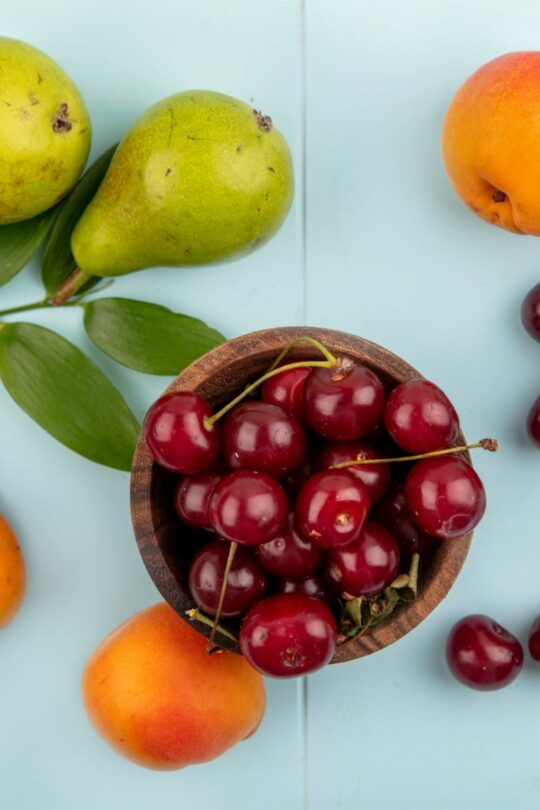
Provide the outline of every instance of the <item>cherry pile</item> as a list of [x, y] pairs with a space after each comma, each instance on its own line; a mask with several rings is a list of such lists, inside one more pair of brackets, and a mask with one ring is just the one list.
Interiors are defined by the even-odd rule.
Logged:
[[[476, 527], [485, 510], [485, 491], [474, 469], [455, 453], [460, 421], [450, 401], [436, 385], [420, 378], [403, 382], [388, 393], [379, 377], [371, 369], [346, 357], [336, 359], [315, 339], [305, 338], [293, 341], [276, 360], [271, 369], [215, 414], [198, 393], [182, 392], [164, 395], [150, 408], [144, 423], [145, 440], [156, 463], [179, 476], [174, 492], [174, 509], [184, 525], [207, 532], [208, 541], [194, 555], [189, 572], [189, 586], [199, 621], [214, 617], [211, 641], [220, 617], [240, 620], [240, 648], [252, 665], [265, 675], [294, 676], [311, 672], [330, 662], [335, 652], [341, 600], [375, 596], [389, 587], [411, 555], [430, 553], [439, 541], [462, 536]], [[282, 365], [287, 350], [302, 339], [319, 348], [324, 360], [305, 360]], [[486, 440], [477, 445], [493, 449]]]

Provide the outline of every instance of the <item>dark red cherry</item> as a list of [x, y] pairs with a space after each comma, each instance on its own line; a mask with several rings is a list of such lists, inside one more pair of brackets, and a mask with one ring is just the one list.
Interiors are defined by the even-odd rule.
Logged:
[[524, 327], [530, 336], [536, 341], [540, 341], [540, 282], [530, 290], [524, 299], [521, 310], [521, 319]]
[[266, 380], [261, 389], [261, 400], [265, 402], [277, 405], [283, 408], [286, 412], [294, 414], [297, 418], [302, 418], [302, 399], [304, 383], [312, 369], [303, 367], [284, 371], [277, 375]]
[[367, 521], [359, 537], [347, 545], [332, 549], [328, 554], [327, 567], [327, 577], [338, 592], [345, 592], [354, 596], [369, 596], [379, 593], [393, 581], [398, 573], [400, 557], [397, 542], [385, 528], [372, 521]]
[[192, 527], [206, 529], [210, 528], [209, 505], [211, 496], [217, 484], [224, 475], [222, 470], [214, 467], [210, 470], [189, 476], [185, 476], [179, 479], [175, 487], [173, 503], [177, 514], [183, 522]]
[[208, 429], [205, 425], [205, 418], [212, 417], [212, 411], [203, 398], [191, 392], [178, 392], [164, 395], [153, 404], [146, 415], [143, 426], [143, 433], [151, 454], [159, 465], [172, 472], [183, 474], [194, 474], [209, 468], [216, 460], [220, 451], [220, 434], [217, 428]]
[[501, 688], [512, 682], [520, 672], [523, 664], [523, 651], [520, 643], [516, 637], [488, 616], [477, 614], [462, 618], [452, 629], [448, 637], [446, 649], [447, 662], [451, 672], [462, 683], [474, 689], [489, 691]]
[[285, 529], [288, 513], [288, 505], [286, 495], [279, 483], [265, 473], [253, 471], [240, 471], [226, 476], [215, 487], [210, 503], [210, 514], [211, 524], [217, 533], [232, 541], [248, 545], [256, 545], [268, 541]]
[[527, 418], [527, 430], [530, 440], [540, 449], [540, 395], [532, 405]]
[[313, 597], [320, 599], [331, 606], [335, 605], [336, 599], [335, 595], [326, 581], [322, 576], [315, 574], [299, 580], [289, 580], [279, 579], [275, 581], [273, 590], [277, 593], [298, 593]]
[[300, 594], [281, 594], [266, 598], [253, 606], [244, 619], [240, 630], [240, 645], [243, 654], [255, 669], [265, 675], [277, 677], [289, 677], [307, 674], [321, 668], [331, 660], [335, 650], [337, 635], [336, 622], [328, 606], [320, 600]]
[[303, 401], [304, 420], [314, 431], [326, 438], [337, 441], [350, 441], [360, 438], [370, 431], [380, 420], [384, 409], [385, 395], [383, 385], [375, 373], [363, 365], [357, 365], [345, 357], [338, 368], [314, 368], [304, 384]]
[[[365, 443], [361, 442], [337, 442], [325, 444], [319, 453], [317, 469], [327, 469], [343, 462], [364, 458], [368, 459], [383, 458], [382, 453]], [[383, 463], [371, 465], [353, 465], [343, 468], [354, 477], [358, 478], [365, 486], [372, 504], [376, 503], [384, 494], [390, 485], [391, 478], [390, 465]]]
[[484, 514], [486, 503], [485, 491], [481, 481], [474, 469], [464, 460], [456, 456], [444, 456], [424, 459], [414, 464], [405, 481], [404, 490], [406, 506], [415, 523], [429, 535], [443, 539], [461, 537], [474, 529]]
[[451, 402], [439, 387], [425, 379], [413, 379], [402, 383], [395, 388], [390, 395], [385, 406], [384, 421], [386, 429], [397, 445], [404, 450], [411, 453], [423, 453], [452, 446], [458, 436], [459, 430], [458, 416]]
[[296, 417], [286, 412], [279, 406], [263, 402], [246, 402], [235, 407], [226, 417], [223, 429], [223, 454], [227, 464], [232, 470], [247, 469], [265, 472], [275, 477], [282, 477], [301, 464], [307, 450], [307, 442], [304, 429]]
[[528, 642], [529, 651], [532, 658], [538, 663], [540, 663], [540, 615], [534, 621], [531, 627]]
[[257, 559], [265, 569], [276, 576], [286, 579], [300, 579], [313, 573], [322, 565], [323, 551], [318, 545], [300, 535], [296, 530], [294, 524], [294, 513], [291, 511], [286, 529], [270, 540], [259, 545], [256, 550]]
[[[251, 552], [243, 546], [237, 547], [228, 577], [221, 616], [226, 617], [234, 617], [242, 615], [256, 602], [264, 596], [268, 586], [268, 577]], [[196, 554], [191, 565], [189, 575], [189, 588], [196, 605], [209, 615], [215, 615], [217, 611], [230, 544], [222, 539], [218, 539], [209, 543]]]
[[371, 514], [374, 520], [383, 525], [393, 536], [397, 542], [402, 555], [411, 556], [416, 553], [422, 554], [434, 550], [438, 545], [438, 541], [419, 528], [412, 519], [406, 507], [402, 483], [396, 482], [385, 496], [375, 506]]
[[366, 488], [359, 479], [342, 470], [323, 471], [311, 476], [301, 489], [296, 502], [295, 517], [297, 528], [304, 537], [325, 548], [330, 548], [348, 543], [359, 535], [370, 508], [370, 503]]

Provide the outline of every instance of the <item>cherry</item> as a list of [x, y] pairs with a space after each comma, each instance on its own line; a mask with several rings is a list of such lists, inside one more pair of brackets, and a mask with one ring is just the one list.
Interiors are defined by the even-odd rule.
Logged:
[[282, 476], [300, 465], [306, 452], [307, 442], [304, 429], [295, 416], [287, 413], [279, 406], [263, 402], [247, 402], [235, 407], [226, 418], [223, 431], [223, 454], [228, 465], [232, 470], [247, 469], [265, 472], [276, 477]]
[[265, 569], [276, 576], [288, 579], [300, 579], [314, 573], [322, 563], [323, 552], [321, 548], [310, 540], [306, 539], [297, 532], [294, 525], [294, 513], [290, 512], [288, 524], [283, 532], [279, 534], [272, 539], [258, 546], [256, 552], [258, 560]]
[[265, 473], [253, 471], [240, 471], [226, 476], [217, 484], [211, 497], [209, 511], [211, 523], [216, 532], [229, 540], [248, 545], [255, 545], [270, 540], [285, 528], [288, 512], [287, 498], [279, 483]]
[[484, 514], [486, 503], [485, 491], [481, 481], [474, 469], [464, 460], [456, 456], [445, 456], [425, 459], [416, 463], [407, 476], [404, 487], [406, 508], [416, 524], [428, 534], [443, 539], [461, 537], [474, 529]]
[[[252, 605], [263, 597], [268, 587], [268, 577], [256, 560], [252, 552], [240, 545], [236, 550], [227, 580], [221, 615], [228, 618], [243, 615]], [[230, 545], [219, 538], [209, 543], [196, 554], [191, 565], [189, 575], [189, 589], [196, 604], [209, 615], [216, 615]]]
[[291, 413], [297, 417], [302, 418], [303, 409], [302, 400], [303, 390], [305, 381], [311, 372], [311, 368], [305, 367], [290, 369], [266, 380], [261, 389], [261, 400], [267, 403], [271, 403], [282, 407], [286, 412]]
[[[343, 462], [365, 458], [370, 459], [383, 457], [382, 453], [365, 443], [361, 442], [337, 442], [325, 444], [318, 455], [318, 469], [327, 469]], [[365, 486], [372, 504], [378, 501], [384, 494], [390, 485], [391, 475], [389, 464], [379, 464], [375, 465], [352, 465], [344, 469], [354, 477], [359, 479]]]
[[540, 395], [532, 405], [527, 418], [527, 431], [531, 440], [536, 446], [540, 448]]
[[283, 677], [303, 675], [317, 670], [329, 662], [334, 654], [337, 637], [336, 622], [328, 606], [321, 600], [301, 594], [294, 593], [271, 596], [261, 601], [251, 608], [242, 623], [240, 634], [240, 645], [243, 654], [255, 669], [265, 675]]
[[528, 643], [529, 652], [531, 656], [536, 662], [540, 663], [540, 615], [534, 621], [531, 627]]
[[523, 651], [520, 643], [515, 636], [501, 626], [488, 616], [477, 614], [462, 618], [452, 629], [448, 637], [446, 649], [447, 663], [453, 675], [464, 684], [474, 689], [489, 691], [501, 688], [512, 682], [519, 673], [523, 664]]
[[397, 541], [401, 554], [405, 556], [412, 556], [415, 552], [420, 554], [436, 549], [438, 541], [419, 528], [412, 519], [406, 507], [405, 497], [402, 484], [396, 482], [388, 493], [375, 506], [372, 513], [373, 518], [387, 529]]
[[521, 311], [521, 319], [524, 327], [530, 336], [536, 341], [540, 341], [540, 282], [530, 290], [523, 301]]
[[193, 474], [205, 470], [214, 463], [220, 453], [220, 435], [216, 427], [209, 429], [205, 426], [205, 419], [212, 416], [211, 409], [202, 397], [190, 392], [179, 392], [164, 395], [151, 406], [146, 415], [143, 426], [143, 433], [151, 454], [159, 465], [172, 472], [183, 474]]
[[370, 508], [369, 496], [365, 487], [360, 480], [343, 470], [321, 471], [309, 478], [300, 491], [297, 499], [295, 513], [297, 527], [301, 534], [324, 548], [330, 548], [348, 543], [359, 535]]
[[345, 592], [354, 596], [369, 596], [379, 593], [395, 579], [399, 568], [400, 557], [397, 542], [385, 528], [374, 522], [367, 520], [359, 537], [345, 546], [332, 549], [328, 555], [327, 576], [338, 592]]
[[369, 432], [379, 422], [384, 410], [385, 395], [382, 383], [375, 373], [363, 365], [357, 365], [347, 358], [343, 358], [337, 368], [314, 368], [305, 382], [303, 396], [304, 419], [314, 431], [326, 438], [337, 441], [349, 441], [357, 439]]
[[183, 522], [192, 527], [206, 529], [210, 528], [209, 505], [211, 496], [217, 484], [223, 476], [223, 472], [217, 468], [189, 476], [185, 476], [179, 479], [175, 487], [173, 500], [175, 511]]
[[298, 593], [317, 598], [333, 606], [335, 602], [335, 595], [330, 589], [325, 579], [317, 575], [312, 575], [303, 579], [295, 580], [288, 580], [280, 579], [275, 581], [274, 588], [275, 593]]
[[411, 453], [423, 453], [452, 446], [459, 434], [459, 419], [454, 407], [440, 388], [431, 382], [423, 379], [412, 379], [398, 385], [391, 393], [385, 406], [384, 419], [386, 430], [399, 447]]

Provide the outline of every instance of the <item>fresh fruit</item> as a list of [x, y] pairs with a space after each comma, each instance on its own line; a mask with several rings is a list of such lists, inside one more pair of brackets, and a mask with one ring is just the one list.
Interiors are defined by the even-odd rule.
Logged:
[[462, 86], [455, 95], [445, 118], [442, 136], [442, 152], [447, 171], [457, 194], [472, 211], [487, 222], [517, 233], [540, 235], [540, 209], [537, 190], [540, 184], [540, 131], [537, 124], [537, 111], [540, 107], [540, 51], [525, 51], [502, 55], [479, 68]]
[[405, 500], [407, 509], [416, 524], [429, 535], [444, 539], [460, 537], [473, 530], [484, 514], [486, 502], [485, 492], [481, 481], [474, 469], [464, 460], [456, 456], [444, 456], [424, 459], [416, 463], [408, 474], [404, 487]]
[[540, 395], [533, 404], [528, 414], [526, 423], [528, 435], [533, 443], [540, 448]]
[[84, 704], [91, 722], [108, 743], [120, 753], [140, 765], [153, 769], [171, 770], [211, 760], [253, 733], [261, 721], [266, 706], [263, 680], [241, 656], [228, 652], [207, 656], [206, 640], [166, 605], [161, 603], [142, 611], [123, 624], [99, 645], [85, 667], [82, 684]]
[[62, 199], [76, 183], [85, 165], [90, 148], [91, 130], [89, 114], [79, 92], [64, 71], [47, 55], [29, 44], [5, 37], [0, 37], [0, 62], [2, 66], [2, 103], [0, 109], [0, 226], [34, 217], [50, 208]]
[[265, 569], [275, 576], [291, 580], [301, 579], [314, 573], [322, 565], [323, 553], [319, 545], [300, 535], [294, 525], [294, 512], [290, 512], [288, 523], [283, 531], [270, 540], [257, 546], [256, 553], [258, 560]]
[[304, 429], [297, 418], [284, 410], [280, 406], [263, 402], [246, 402], [237, 406], [226, 416], [223, 429], [223, 454], [226, 462], [231, 470], [247, 469], [265, 472], [276, 477], [284, 476], [300, 466], [306, 453], [307, 443]]
[[290, 153], [285, 140], [269, 118], [234, 98], [210, 91], [196, 90], [176, 94], [162, 100], [145, 112], [124, 138], [96, 195], [84, 212], [72, 235], [72, 249], [79, 268], [89, 274], [100, 276], [121, 275], [151, 266], [179, 266], [221, 261], [250, 253], [273, 236], [287, 216], [293, 196], [293, 173]]
[[286, 411], [293, 414], [300, 419], [303, 417], [303, 394], [304, 384], [311, 371], [311, 368], [298, 368], [285, 371], [267, 380], [263, 385], [261, 389], [261, 401], [281, 406]]
[[[225, 617], [241, 616], [256, 602], [263, 597], [268, 587], [268, 577], [253, 555], [247, 548], [240, 546], [236, 550], [229, 573], [221, 613]], [[189, 588], [192, 596], [198, 607], [211, 615], [216, 615], [229, 551], [229, 543], [219, 539], [206, 544], [196, 555], [191, 565], [189, 575]]]
[[239, 471], [224, 477], [215, 488], [210, 503], [210, 516], [212, 526], [217, 533], [234, 542], [249, 545], [257, 545], [272, 539], [285, 528], [288, 512], [287, 498], [279, 483], [265, 473], [253, 471]]
[[461, 619], [452, 629], [447, 640], [446, 655], [448, 665], [453, 675], [464, 684], [474, 689], [487, 691], [501, 688], [512, 682], [520, 672], [523, 664], [523, 651], [520, 643], [516, 637], [488, 616], [476, 614]]
[[297, 593], [276, 595], [263, 600], [252, 608], [243, 620], [240, 635], [240, 645], [243, 654], [254, 668], [263, 674], [276, 677], [288, 677], [308, 674], [320, 668], [329, 662], [334, 654], [337, 636], [336, 622], [329, 608], [320, 600]]
[[[318, 455], [317, 462], [317, 469], [327, 469], [347, 461], [364, 459], [384, 458], [382, 453], [363, 441], [356, 442], [335, 442], [324, 445]], [[390, 485], [391, 478], [390, 465], [382, 463], [375, 465], [352, 465], [345, 468], [347, 472], [361, 481], [366, 488], [371, 504], [375, 504], [384, 494]]]
[[402, 449], [411, 453], [424, 453], [443, 448], [451, 447], [457, 438], [459, 431], [459, 422], [457, 414], [450, 401], [438, 386], [424, 379], [412, 379], [402, 383], [393, 390], [387, 400], [384, 413], [384, 422], [386, 429], [396, 444]]
[[205, 423], [205, 418], [211, 417], [212, 412], [205, 400], [198, 395], [190, 392], [179, 392], [164, 395], [151, 406], [144, 420], [143, 431], [149, 449], [157, 463], [169, 471], [182, 474], [193, 474], [208, 469], [216, 460], [220, 451], [220, 433], [213, 425], [209, 430]]
[[370, 596], [379, 593], [393, 581], [398, 573], [400, 557], [398, 545], [390, 533], [383, 527], [372, 521], [366, 521], [359, 537], [346, 545], [331, 549], [329, 553], [326, 572], [329, 580], [338, 592], [344, 592], [353, 596]]
[[274, 584], [274, 592], [286, 594], [293, 593], [303, 594], [307, 596], [314, 597], [323, 601], [331, 607], [336, 604], [336, 595], [333, 593], [325, 579], [320, 575], [315, 574], [302, 579], [294, 580], [278, 579]]
[[26, 584], [26, 576], [24, 558], [16, 537], [5, 518], [0, 513], [0, 628], [7, 626], [13, 619], [21, 606], [24, 596]]
[[369, 496], [365, 487], [359, 479], [354, 477], [344, 470], [330, 470], [317, 473], [308, 479], [298, 494], [295, 512], [296, 525], [301, 534], [323, 548], [330, 548], [348, 543], [359, 535], [370, 508]]
[[537, 284], [530, 290], [523, 301], [521, 311], [521, 318], [523, 326], [531, 337], [535, 340], [540, 342], [540, 284]]
[[540, 616], [537, 616], [532, 625], [530, 630], [528, 644], [529, 651], [531, 656], [535, 662], [540, 663]]
[[210, 499], [217, 484], [222, 478], [224, 474], [223, 470], [217, 466], [210, 470], [180, 478], [175, 487], [173, 503], [178, 516], [185, 524], [194, 528], [210, 529], [211, 525], [209, 511]]
[[374, 508], [371, 514], [375, 521], [383, 525], [392, 535], [397, 542], [402, 555], [409, 557], [416, 553], [422, 554], [436, 548], [438, 541], [419, 528], [412, 519], [407, 509], [402, 484], [397, 481], [392, 488]]

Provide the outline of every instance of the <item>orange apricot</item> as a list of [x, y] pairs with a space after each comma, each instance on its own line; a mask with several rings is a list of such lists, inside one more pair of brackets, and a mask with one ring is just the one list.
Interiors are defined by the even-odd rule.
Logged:
[[19, 544], [15, 535], [4, 517], [0, 514], [0, 628], [7, 626], [12, 620], [18, 611], [24, 598], [26, 578], [24, 558]]

